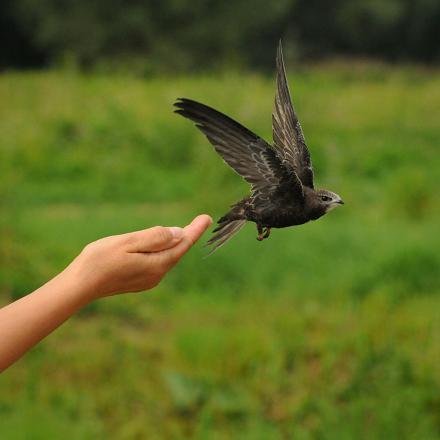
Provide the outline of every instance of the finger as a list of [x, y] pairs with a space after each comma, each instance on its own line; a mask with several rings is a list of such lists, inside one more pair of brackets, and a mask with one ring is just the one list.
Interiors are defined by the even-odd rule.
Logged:
[[198, 216], [188, 225], [184, 228], [184, 234], [185, 238], [189, 239], [192, 244], [196, 243], [206, 230], [212, 223], [212, 218], [205, 214]]
[[147, 229], [127, 234], [128, 252], [140, 252], [144, 253], [149, 252], [157, 252], [172, 248], [173, 247], [184, 239], [185, 235], [184, 229], [179, 227], [167, 227], [158, 226]]
[[184, 228], [184, 237], [180, 243], [171, 249], [161, 252], [163, 258], [173, 264], [183, 256], [200, 238], [206, 230], [212, 224], [212, 220], [210, 216], [206, 215], [200, 215], [195, 218], [191, 223]]

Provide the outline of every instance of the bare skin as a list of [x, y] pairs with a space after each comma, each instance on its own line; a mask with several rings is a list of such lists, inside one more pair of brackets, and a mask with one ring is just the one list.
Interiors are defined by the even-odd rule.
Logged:
[[212, 222], [208, 215], [199, 215], [185, 228], [171, 227], [156, 227], [131, 233], [104, 238], [87, 245], [65, 270], [38, 289], [26, 296], [0, 309], [0, 372], [4, 370], [81, 308], [97, 299], [121, 293], [148, 290], [154, 288], [169, 271], [202, 235]]

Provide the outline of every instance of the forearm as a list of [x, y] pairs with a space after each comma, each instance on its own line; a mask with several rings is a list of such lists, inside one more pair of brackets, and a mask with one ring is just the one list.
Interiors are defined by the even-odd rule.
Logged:
[[90, 301], [90, 295], [80, 286], [72, 273], [67, 269], [32, 293], [14, 302], [0, 310], [0, 372], [13, 363], [42, 339], [49, 334], [76, 312]]

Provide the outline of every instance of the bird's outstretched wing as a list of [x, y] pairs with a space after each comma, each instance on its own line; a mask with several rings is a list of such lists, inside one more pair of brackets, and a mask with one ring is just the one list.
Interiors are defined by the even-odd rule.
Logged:
[[282, 163], [275, 151], [268, 143], [254, 133], [224, 114], [208, 106], [186, 98], [180, 98], [174, 104], [176, 108], [175, 112], [193, 121], [196, 125], [205, 135], [225, 162], [247, 181], [252, 187], [252, 199], [269, 200], [270, 196], [287, 184], [301, 201], [304, 197], [301, 183], [296, 175], [292, 175]]
[[310, 154], [305, 141], [301, 126], [293, 107], [287, 82], [282, 50], [281, 41], [278, 47], [276, 62], [277, 68], [277, 87], [274, 110], [272, 117], [273, 134], [274, 148], [279, 158], [285, 163], [297, 174], [303, 185], [313, 189], [313, 172]]

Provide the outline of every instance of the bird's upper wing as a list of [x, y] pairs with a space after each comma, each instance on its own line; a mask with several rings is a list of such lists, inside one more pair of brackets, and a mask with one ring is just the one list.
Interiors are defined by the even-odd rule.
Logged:
[[276, 62], [277, 66], [277, 87], [274, 110], [272, 117], [274, 147], [279, 158], [285, 163], [297, 174], [303, 185], [307, 186], [313, 189], [313, 172], [310, 154], [305, 141], [301, 126], [293, 107], [287, 82], [285, 68], [283, 58], [281, 42], [280, 41], [278, 49]]
[[202, 131], [226, 163], [230, 166], [252, 186], [252, 195], [254, 199], [260, 198], [267, 199], [279, 189], [289, 183], [291, 190], [299, 200], [303, 200], [303, 191], [301, 183], [296, 175], [292, 175], [282, 163], [275, 151], [268, 143], [251, 131], [229, 117], [203, 104], [185, 98], [181, 98], [174, 104], [177, 108], [175, 112], [195, 122], [196, 126]]

